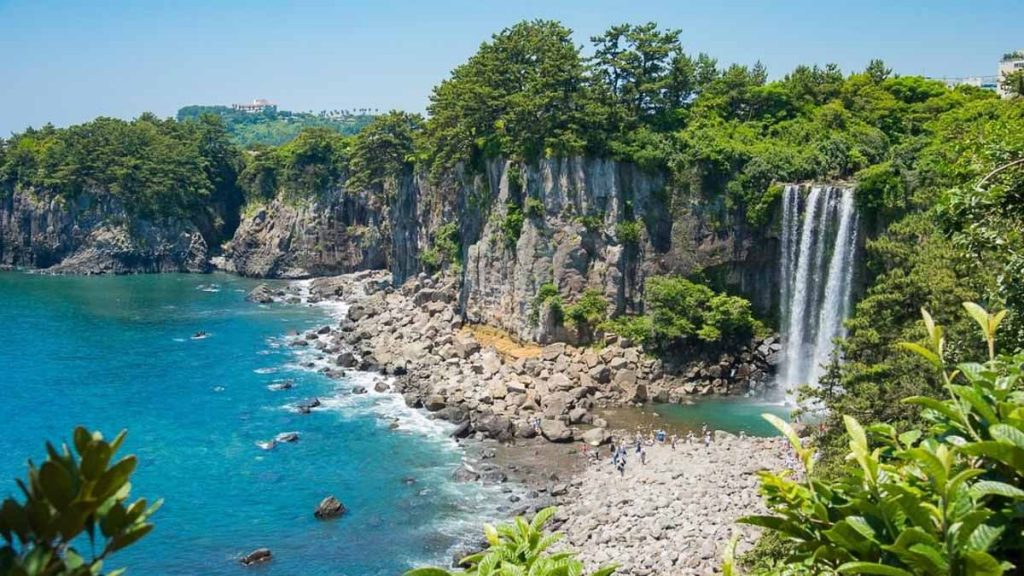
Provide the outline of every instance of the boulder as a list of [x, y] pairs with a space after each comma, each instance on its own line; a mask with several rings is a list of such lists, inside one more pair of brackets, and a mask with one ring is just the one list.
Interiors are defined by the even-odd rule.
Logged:
[[472, 334], [466, 333], [459, 333], [454, 336], [453, 342], [454, 348], [457, 356], [464, 359], [468, 358], [481, 349], [481, 345], [475, 339]]
[[428, 411], [434, 412], [445, 408], [446, 404], [444, 397], [438, 394], [432, 394], [425, 399], [423, 405]]
[[610, 436], [605, 428], [594, 428], [587, 431], [582, 435], [582, 441], [592, 446], [599, 446], [605, 444], [610, 440]]
[[321, 501], [314, 512], [314, 516], [318, 519], [323, 520], [337, 518], [344, 514], [347, 510], [345, 506], [334, 496], [328, 496]]
[[358, 363], [358, 361], [354, 354], [350, 351], [342, 351], [336, 358], [336, 365], [346, 368], [350, 368], [355, 367]]
[[379, 393], [388, 392], [389, 388], [388, 384], [384, 381], [377, 381], [374, 386], [374, 390]]
[[496, 439], [500, 441], [506, 441], [512, 438], [513, 434], [513, 429], [512, 422], [507, 418], [493, 414], [488, 414], [478, 417], [474, 424], [474, 430], [484, 433], [487, 437]]
[[453, 472], [452, 477], [455, 482], [474, 482], [480, 479], [480, 475], [466, 464], [462, 464]]
[[573, 440], [573, 430], [560, 420], [544, 419], [541, 423], [541, 433], [544, 438], [551, 442], [555, 442], [559, 443], [570, 442]]
[[245, 555], [240, 558], [240, 563], [247, 566], [264, 563], [272, 560], [272, 553], [270, 549], [266, 548], [259, 548]]
[[544, 360], [549, 361], [553, 361], [563, 354], [566, 348], [566, 344], [561, 342], [550, 344], [544, 347], [541, 355]]
[[589, 377], [599, 384], [607, 384], [611, 378], [611, 370], [606, 365], [596, 365], [589, 370], [588, 373]]
[[351, 390], [352, 393], [357, 395], [362, 394], [366, 394], [367, 390], [365, 386], [359, 385], [355, 385]]
[[[249, 301], [264, 304], [273, 302], [273, 291], [265, 284], [260, 284], [253, 289], [245, 298]], [[266, 551], [269, 555], [269, 550]]]

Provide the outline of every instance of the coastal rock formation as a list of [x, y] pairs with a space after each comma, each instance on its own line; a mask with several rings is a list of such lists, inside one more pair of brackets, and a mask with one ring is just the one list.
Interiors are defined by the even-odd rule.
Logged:
[[254, 213], [243, 218], [232, 240], [225, 246], [222, 267], [244, 276], [282, 278], [301, 278], [344, 273], [386, 267], [390, 226], [379, 210], [373, 208], [364, 197], [354, 197], [339, 191], [333, 191], [309, 201], [289, 202], [278, 200], [255, 209]]
[[[370, 192], [341, 188], [307, 199], [278, 199], [248, 212], [217, 265], [246, 276], [294, 278], [338, 274], [370, 269], [388, 269], [398, 285], [422, 271], [425, 256], [439, 257], [437, 233], [445, 223], [457, 225], [457, 254], [442, 254], [449, 263], [455, 258], [464, 262], [456, 285], [457, 314], [468, 321], [497, 327], [524, 341], [573, 341], [577, 336], [563, 329], [546, 310], [534, 310], [540, 285], [553, 283], [567, 305], [588, 289], [597, 289], [608, 299], [615, 314], [641, 311], [645, 278], [653, 274], [689, 274], [700, 269], [747, 296], [762, 313], [770, 311], [777, 296], [776, 238], [770, 225], [753, 231], [740, 216], [726, 214], [718, 207], [670, 201], [673, 193], [661, 172], [647, 172], [631, 164], [595, 158], [542, 159], [530, 164], [495, 159], [485, 162], [480, 173], [457, 172], [435, 180], [409, 171], [386, 182], [382, 190]], [[513, 237], [505, 223], [522, 217], [521, 231]]]
[[207, 242], [196, 226], [190, 222], [173, 219], [149, 220], [131, 217], [116, 200], [98, 195], [87, 195], [70, 200], [36, 191], [18, 188], [8, 195], [0, 195], [0, 265], [38, 268], [61, 274], [119, 274], [143, 272], [205, 272], [210, 270]]
[[[514, 437], [531, 438], [539, 435], [552, 442], [567, 442], [581, 436], [590, 426], [603, 427], [592, 415], [595, 408], [629, 405], [641, 402], [681, 403], [696, 395], [731, 394], [763, 391], [770, 386], [768, 358], [779, 346], [774, 337], [750, 342], [733, 352], [673, 364], [651, 357], [627, 341], [612, 338], [600, 349], [556, 343], [541, 348], [527, 346], [501, 354], [492, 344], [483, 344], [474, 329], [465, 325], [457, 312], [458, 280], [448, 277], [415, 276], [397, 289], [387, 287], [387, 272], [367, 272], [351, 275], [313, 280], [309, 288], [311, 297], [325, 300], [340, 298], [349, 305], [346, 315], [337, 328], [311, 330], [291, 341], [321, 350], [325, 359], [394, 377], [390, 390], [402, 395], [408, 407], [422, 407], [436, 417], [458, 425], [457, 438], [468, 435], [505, 441]], [[588, 442], [603, 442], [597, 433], [585, 436]]]

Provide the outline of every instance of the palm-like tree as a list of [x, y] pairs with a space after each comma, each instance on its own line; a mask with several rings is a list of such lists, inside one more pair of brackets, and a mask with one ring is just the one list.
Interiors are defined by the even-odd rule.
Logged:
[[[464, 558], [461, 563], [470, 566], [466, 571], [455, 573], [436, 567], [416, 569], [406, 572], [404, 576], [453, 576], [457, 574], [477, 576], [584, 576], [583, 565], [572, 552], [545, 553], [548, 549], [562, 538], [562, 533], [545, 534], [543, 527], [550, 521], [556, 510], [553, 506], [542, 510], [529, 522], [517, 516], [512, 524], [495, 527], [486, 524], [484, 531], [490, 547], [483, 551]], [[606, 566], [594, 572], [589, 576], [608, 576], [614, 573], [616, 566]]]

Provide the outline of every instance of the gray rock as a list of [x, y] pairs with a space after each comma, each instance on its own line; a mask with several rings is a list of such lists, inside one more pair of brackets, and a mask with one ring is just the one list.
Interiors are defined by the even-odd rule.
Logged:
[[335, 496], [328, 496], [321, 501], [314, 512], [315, 518], [323, 520], [337, 518], [347, 512], [346, 508]]
[[600, 446], [610, 441], [610, 436], [605, 428], [594, 428], [583, 433], [582, 440], [586, 443], [592, 446]]
[[428, 411], [434, 412], [445, 408], [446, 404], [444, 397], [438, 394], [432, 394], [425, 399], [423, 405]]
[[266, 548], [261, 548], [254, 550], [240, 558], [240, 563], [246, 566], [261, 564], [272, 560], [272, 553], [270, 549]]
[[571, 442], [573, 439], [573, 430], [560, 420], [544, 419], [541, 423], [541, 433], [543, 437], [549, 441], [558, 443]]
[[273, 302], [274, 298], [272, 290], [265, 284], [261, 284], [248, 293], [246, 298], [248, 301], [265, 304]]

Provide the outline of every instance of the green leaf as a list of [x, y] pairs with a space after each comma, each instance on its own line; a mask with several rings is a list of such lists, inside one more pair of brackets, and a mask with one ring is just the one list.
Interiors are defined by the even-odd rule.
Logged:
[[996, 440], [1002, 442], [1009, 443], [1024, 449], [1024, 430], [1005, 424], [995, 424], [989, 427], [989, 434]]
[[890, 566], [869, 562], [859, 562], [847, 562], [840, 566], [837, 571], [842, 574], [864, 574], [886, 576], [914, 576], [914, 574], [902, 569]]
[[967, 455], [985, 457], [999, 462], [1009, 467], [1018, 471], [1024, 470], [1024, 449], [1020, 448], [1016, 446], [995, 441], [984, 441], [967, 444], [957, 448], [958, 451]]
[[73, 480], [69, 472], [62, 466], [52, 461], [46, 461], [41, 467], [39, 473], [40, 484], [47, 499], [60, 511], [66, 509], [75, 496], [73, 485]]
[[789, 423], [785, 422], [784, 420], [773, 414], [767, 413], [763, 413], [761, 416], [786, 437], [795, 451], [799, 453], [803, 450], [803, 446], [798, 435]]
[[1020, 499], [1024, 498], [1024, 491], [1011, 485], [1002, 482], [994, 481], [980, 481], [970, 487], [970, 496], [976, 500], [988, 496], [994, 495], [1014, 499]]
[[135, 456], [127, 456], [101, 475], [94, 488], [94, 493], [98, 499], [105, 499], [118, 493], [121, 488], [126, 485], [130, 476], [135, 470], [137, 463]]
[[426, 567], [424, 568], [418, 568], [405, 572], [402, 576], [453, 576], [449, 571], [434, 567]]
[[963, 306], [968, 313], [981, 328], [984, 339], [987, 341], [990, 336], [989, 329], [989, 315], [987, 311], [976, 303], [970, 302], [964, 302]]
[[941, 369], [942, 363], [938, 355], [932, 351], [919, 344], [910, 342], [899, 342], [897, 346], [920, 356], [925, 359], [934, 366]]
[[1004, 572], [1003, 567], [998, 560], [986, 552], [978, 551], [970, 551], [965, 556], [965, 573], [974, 576], [1001, 576]]

